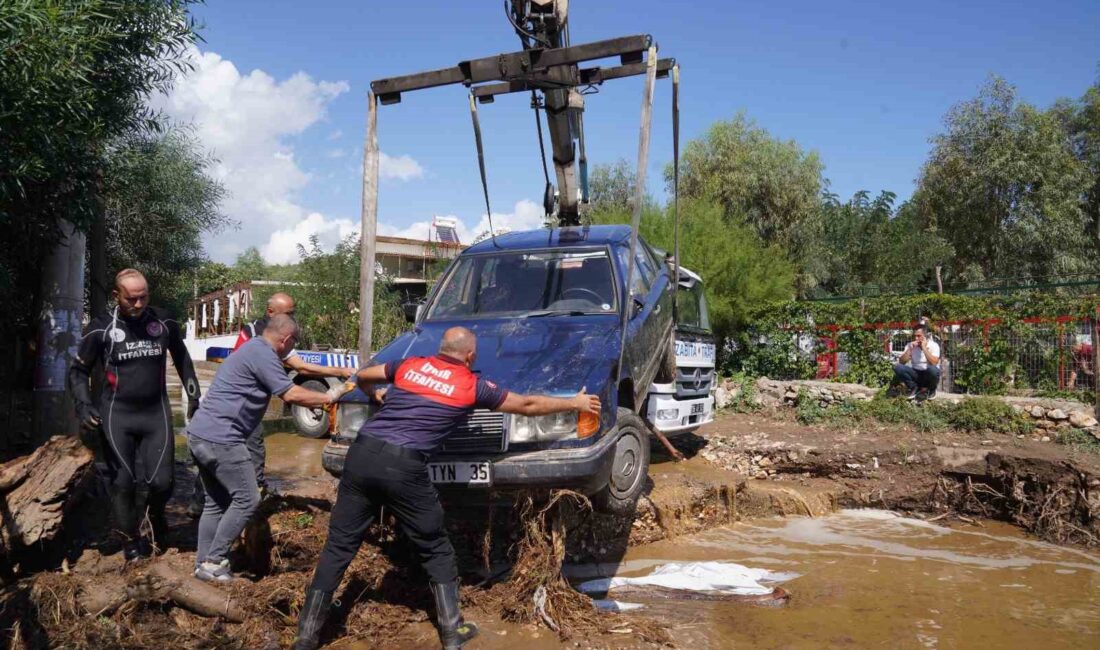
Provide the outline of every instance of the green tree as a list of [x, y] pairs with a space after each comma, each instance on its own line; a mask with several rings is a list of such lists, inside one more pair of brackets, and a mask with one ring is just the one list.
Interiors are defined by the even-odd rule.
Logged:
[[251, 246], [238, 255], [233, 266], [233, 270], [237, 280], [243, 281], [250, 280], [265, 280], [270, 279], [269, 267], [263, 258], [257, 247]]
[[[682, 265], [696, 272], [703, 278], [713, 328], [718, 339], [723, 340], [731, 336], [734, 330], [744, 324], [750, 312], [760, 304], [793, 298], [794, 269], [781, 248], [764, 244], [751, 228], [726, 216], [723, 207], [714, 201], [686, 200], [680, 204], [681, 230], [680, 253]], [[667, 250], [673, 250], [675, 224], [671, 210], [648, 209], [643, 214], [639, 232], [651, 245]], [[607, 210], [591, 214], [593, 223], [630, 223], [631, 213], [621, 210]]]
[[[794, 140], [782, 141], [755, 124], [742, 113], [730, 120], [716, 122], [703, 136], [687, 143], [682, 156], [679, 188], [682, 198], [713, 199], [722, 207], [727, 221], [732, 225], [739, 221], [752, 229], [767, 246], [780, 246], [798, 266], [798, 286], [803, 289], [814, 286], [822, 272], [816, 267], [821, 229], [820, 195], [825, 183], [822, 175], [823, 165], [815, 152], [805, 152]], [[672, 170], [666, 167], [665, 178], [671, 192]]]
[[613, 210], [628, 211], [632, 209], [636, 187], [636, 177], [635, 168], [624, 159], [620, 159], [613, 164], [600, 164], [593, 167], [589, 182], [589, 211], [602, 211]]
[[28, 335], [39, 312], [40, 264], [56, 244], [63, 221], [83, 228], [101, 215], [100, 190], [110, 146], [128, 134], [160, 126], [161, 119], [146, 107], [152, 93], [167, 91], [178, 72], [187, 67], [184, 54], [197, 38], [187, 10], [192, 0], [8, 0], [0, 3], [0, 223], [7, 245], [0, 247], [0, 300], [6, 307], [0, 321], [0, 339], [10, 342]]
[[[218, 207], [224, 195], [224, 187], [207, 173], [212, 160], [201, 152], [195, 140], [184, 131], [173, 129], [162, 133], [137, 133], [126, 137], [113, 147], [108, 155], [103, 188], [104, 212], [107, 223], [108, 268], [136, 267], [142, 270], [149, 280], [157, 303], [182, 313], [193, 292], [194, 272], [206, 261], [201, 239], [202, 233], [218, 231], [231, 223]], [[92, 311], [97, 312], [104, 306], [92, 305]]]
[[967, 281], [1024, 276], [1049, 280], [1067, 274], [1093, 270], [1093, 249], [1085, 235], [1088, 226], [1081, 200], [1092, 184], [1084, 164], [1075, 156], [1066, 133], [1055, 111], [1042, 111], [1017, 99], [1015, 88], [996, 76], [983, 87], [977, 97], [954, 106], [946, 116], [946, 131], [932, 139], [933, 149], [922, 170], [915, 196], [922, 226], [934, 229], [953, 246], [956, 254], [949, 268], [951, 277]]
[[821, 295], [852, 295], [876, 286], [879, 290], [906, 291], [934, 288], [934, 268], [949, 261], [953, 253], [951, 246], [935, 232], [919, 225], [913, 204], [908, 202], [894, 210], [896, 194], [885, 190], [873, 199], [868, 191], [859, 191], [848, 202], [842, 203], [832, 194], [825, 195], [822, 202], [823, 236], [821, 251], [824, 273], [821, 282], [813, 293]]
[[[306, 345], [315, 343], [350, 349], [357, 348], [359, 328], [359, 276], [360, 254], [359, 236], [353, 235], [342, 240], [331, 253], [324, 252], [315, 237], [311, 238], [309, 247], [299, 246], [300, 261], [294, 272], [294, 286], [288, 289], [296, 299], [296, 317], [302, 325]], [[372, 339], [377, 349], [408, 329], [398, 295], [383, 282], [376, 282], [375, 289]]]
[[1079, 100], [1060, 100], [1052, 110], [1061, 122], [1069, 137], [1072, 150], [1085, 167], [1091, 183], [1083, 199], [1082, 207], [1089, 230], [1088, 234], [1094, 247], [1100, 248], [1100, 79], [1085, 92]]

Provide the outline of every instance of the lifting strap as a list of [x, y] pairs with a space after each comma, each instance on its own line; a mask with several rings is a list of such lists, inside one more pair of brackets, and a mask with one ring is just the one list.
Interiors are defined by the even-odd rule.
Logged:
[[674, 245], [673, 258], [674, 262], [673, 297], [673, 308], [674, 322], [679, 322], [678, 301], [680, 274], [680, 217], [678, 203], [679, 152], [679, 65], [674, 65], [672, 69], [672, 106], [673, 150], [673, 205], [674, 227]]
[[648, 156], [654, 87], [656, 75], [657, 49], [656, 45], [651, 45], [648, 50], [648, 55], [641, 111], [641, 119], [636, 177], [635, 197], [632, 216], [631, 233], [624, 300], [622, 308], [621, 335], [619, 365], [619, 380], [623, 377], [623, 366], [628, 327], [633, 307], [633, 297], [632, 290], [641, 214], [643, 209], [645, 194], [645, 180], [648, 161]]
[[476, 102], [474, 95], [470, 92], [469, 100], [479, 166], [481, 180], [489, 225], [490, 235], [495, 246], [495, 232], [492, 223], [492, 219], [484, 158], [483, 144]]

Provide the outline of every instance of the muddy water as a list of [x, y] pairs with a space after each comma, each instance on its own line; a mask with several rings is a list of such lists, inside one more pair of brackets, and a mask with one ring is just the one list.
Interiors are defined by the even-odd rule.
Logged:
[[788, 606], [777, 609], [698, 601], [652, 602], [642, 611], [675, 623], [673, 633], [678, 646], [694, 648], [813, 648], [842, 646], [852, 648], [1100, 648], [1100, 555], [1026, 539], [1008, 525], [985, 523], [983, 527], [950, 528], [881, 511], [844, 511], [820, 519], [794, 518], [748, 522], [630, 550], [619, 567], [585, 567], [576, 574], [645, 575], [656, 565], [670, 561], [720, 560], [801, 575], [783, 585], [793, 596]]

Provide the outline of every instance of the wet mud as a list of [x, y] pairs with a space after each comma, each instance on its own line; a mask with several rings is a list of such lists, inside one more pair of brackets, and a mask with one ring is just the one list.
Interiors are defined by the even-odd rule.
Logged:
[[[697, 434], [673, 439], [688, 460], [675, 463], [656, 447], [645, 493], [632, 517], [614, 519], [577, 506], [543, 521], [538, 563], [523, 565], [519, 552], [528, 536], [510, 498], [472, 504], [445, 494], [448, 521], [464, 578], [463, 606], [484, 632], [470, 648], [551, 647], [826, 647], [939, 647], [1002, 646], [1095, 647], [1098, 615], [1088, 595], [1097, 591], [1100, 566], [1094, 552], [1099, 461], [1053, 445], [1037, 446], [1006, 437], [988, 445], [971, 435], [885, 429], [831, 430], [760, 415], [726, 415]], [[98, 617], [81, 608], [79, 595], [89, 582], [128, 581], [134, 568], [123, 568], [105, 529], [106, 513], [92, 490], [61, 552], [25, 565], [0, 593], [5, 641], [13, 647], [82, 647], [277, 648], [289, 644], [307, 583], [325, 535], [335, 484], [319, 466], [323, 442], [277, 433], [267, 437], [269, 478], [287, 498], [267, 504], [264, 526], [254, 527], [234, 559], [247, 579], [227, 590], [249, 616], [243, 625], [203, 618], [165, 599], [138, 601]], [[325, 638], [335, 648], [420, 648], [436, 644], [425, 577], [393, 528], [382, 527], [372, 533], [351, 570]], [[695, 598], [638, 597], [645, 607], [623, 615], [600, 614], [568, 586], [588, 576], [641, 575], [664, 561], [722, 560], [802, 574], [787, 585], [791, 601], [778, 609]], [[179, 462], [167, 554], [158, 560], [186, 569], [193, 560], [195, 523], [184, 514], [194, 470]], [[556, 619], [569, 624], [556, 632], [530, 608], [532, 584], [559, 579]], [[853, 514], [841, 508], [886, 508], [909, 516]], [[536, 581], [516, 580], [517, 574], [546, 572]]]

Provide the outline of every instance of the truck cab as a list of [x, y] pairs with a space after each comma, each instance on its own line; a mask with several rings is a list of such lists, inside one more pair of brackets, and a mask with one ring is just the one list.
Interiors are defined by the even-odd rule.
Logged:
[[702, 278], [688, 269], [680, 267], [677, 292], [677, 316], [675, 326], [675, 376], [673, 382], [652, 384], [647, 402], [647, 420], [658, 430], [667, 435], [676, 435], [691, 432], [714, 419], [715, 360], [716, 356], [715, 340], [710, 324]]
[[[474, 373], [512, 391], [528, 394], [571, 395], [582, 389], [600, 397], [604, 409], [598, 419], [578, 422], [577, 413], [530, 417], [480, 410], [473, 412], [444, 443], [428, 464], [433, 480], [442, 489], [486, 489], [573, 488], [592, 496], [597, 507], [610, 512], [630, 512], [644, 487], [649, 461], [649, 431], [641, 416], [651, 384], [675, 381], [668, 361], [673, 353], [673, 284], [670, 270], [644, 240], [638, 238], [632, 277], [628, 278], [631, 231], [628, 226], [590, 226], [515, 232], [486, 240], [463, 251], [449, 266], [420, 309], [413, 328], [381, 349], [370, 364], [436, 354], [444, 331], [456, 325], [472, 330], [479, 339]], [[331, 474], [341, 475], [347, 449], [376, 408], [363, 392], [356, 388], [337, 403], [333, 436], [323, 452], [323, 465]]]

